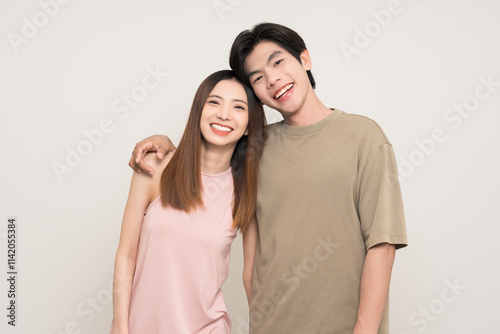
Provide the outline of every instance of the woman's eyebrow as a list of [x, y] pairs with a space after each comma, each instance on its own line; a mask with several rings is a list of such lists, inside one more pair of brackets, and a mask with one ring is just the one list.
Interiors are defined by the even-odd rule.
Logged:
[[[213, 94], [214, 95], [210, 95], [208, 96], [209, 98], [213, 97], [223, 100], [223, 98], [221, 96]], [[245, 101], [240, 99], [233, 99], [233, 101], [238, 102], [240, 102], [248, 105], [249, 104]]]

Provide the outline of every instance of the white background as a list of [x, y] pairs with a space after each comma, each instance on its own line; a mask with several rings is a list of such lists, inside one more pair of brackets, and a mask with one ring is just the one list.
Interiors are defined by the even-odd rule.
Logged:
[[[132, 172], [127, 163], [135, 143], [154, 133], [168, 134], [177, 144], [183, 131], [194, 93], [201, 80], [217, 69], [228, 68], [229, 48], [237, 33], [265, 20], [293, 27], [304, 39], [311, 54], [318, 95], [326, 105], [372, 118], [380, 124], [392, 142], [398, 158], [410, 246], [397, 252], [391, 287], [391, 332], [396, 334], [423, 333], [499, 333], [500, 296], [497, 234], [499, 222], [500, 116], [500, 3], [494, 0], [472, 1], [385, 1], [272, 1], [266, 0], [130, 1], [71, 1], [61, 5], [51, 0], [33, 1], [0, 0], [0, 141], [1, 145], [0, 202], [0, 264], [6, 278], [6, 247], [7, 217], [18, 218], [18, 272], [16, 328], [7, 325], [7, 280], [0, 279], [1, 333], [108, 333], [112, 317], [111, 278], [123, 211]], [[224, 286], [225, 298], [233, 323], [233, 333], [247, 333], [248, 310], [241, 281], [242, 259], [240, 235], [233, 245], [230, 277]], [[169, 73], [127, 114], [114, 112], [113, 105], [124, 107], [121, 95], [139, 94], [148, 67]], [[58, 179], [53, 164], [67, 165], [67, 153], [80, 147], [86, 154]], [[97, 128], [107, 118], [111, 129], [89, 147], [84, 132]], [[281, 119], [276, 112], [267, 110], [269, 123]], [[50, 4], [51, 15], [44, 14], [41, 3]], [[465, 110], [464, 117], [453, 111], [454, 106]], [[433, 133], [438, 133], [438, 143], [430, 143]], [[493, 81], [488, 90], [481, 80]]]

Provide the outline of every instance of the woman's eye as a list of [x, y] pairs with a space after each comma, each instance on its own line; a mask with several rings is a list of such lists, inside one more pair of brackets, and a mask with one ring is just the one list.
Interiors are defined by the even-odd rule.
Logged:
[[240, 109], [244, 111], [246, 110], [244, 106], [237, 106], [234, 108]]
[[209, 100], [208, 103], [211, 104], [217, 105], [220, 103], [218, 101], [214, 100]]

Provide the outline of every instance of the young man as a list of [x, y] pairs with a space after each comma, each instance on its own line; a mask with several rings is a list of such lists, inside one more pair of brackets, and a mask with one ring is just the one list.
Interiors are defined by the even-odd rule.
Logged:
[[[285, 120], [268, 126], [269, 136], [265, 146], [259, 170], [257, 217], [259, 235], [256, 244], [250, 305], [250, 332], [256, 334], [293, 333], [388, 333], [388, 295], [391, 273], [396, 249], [407, 245], [403, 208], [394, 155], [390, 142], [377, 124], [368, 118], [326, 107], [315, 94], [311, 58], [301, 37], [294, 31], [281, 25], [264, 23], [241, 33], [233, 43], [230, 56], [230, 65], [240, 78], [251, 86], [262, 103], [280, 112]], [[138, 144], [131, 160], [131, 167], [151, 171], [142, 161], [136, 162], [142, 151], [157, 150], [162, 154], [173, 147], [168, 139], [158, 136]]]

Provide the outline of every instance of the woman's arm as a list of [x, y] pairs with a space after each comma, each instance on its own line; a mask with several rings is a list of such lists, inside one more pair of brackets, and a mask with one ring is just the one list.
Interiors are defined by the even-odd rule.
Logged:
[[243, 235], [243, 244], [244, 262], [243, 277], [243, 281], [248, 302], [250, 305], [251, 293], [251, 289], [253, 273], [255, 254], [256, 246], [258, 235], [258, 229], [256, 217], [254, 216], [252, 220], [247, 227], [245, 232]]
[[128, 198], [123, 218], [120, 239], [115, 261], [113, 285], [113, 318], [112, 333], [128, 333], [128, 323], [129, 307], [138, 246], [140, 233], [145, 210], [149, 202], [149, 182], [151, 177], [134, 172], [132, 179]]
[[[159, 194], [161, 173], [157, 173], [153, 176], [134, 172], [132, 179], [128, 198], [123, 218], [120, 239], [115, 262], [113, 285], [113, 314], [112, 333], [124, 334], [128, 333], [129, 308], [132, 289], [132, 285], [135, 269], [137, 252], [144, 214], [148, 206]], [[155, 155], [151, 154], [144, 158], [146, 162], [151, 164], [161, 171], [169, 161], [171, 156], [160, 163], [156, 160]]]

